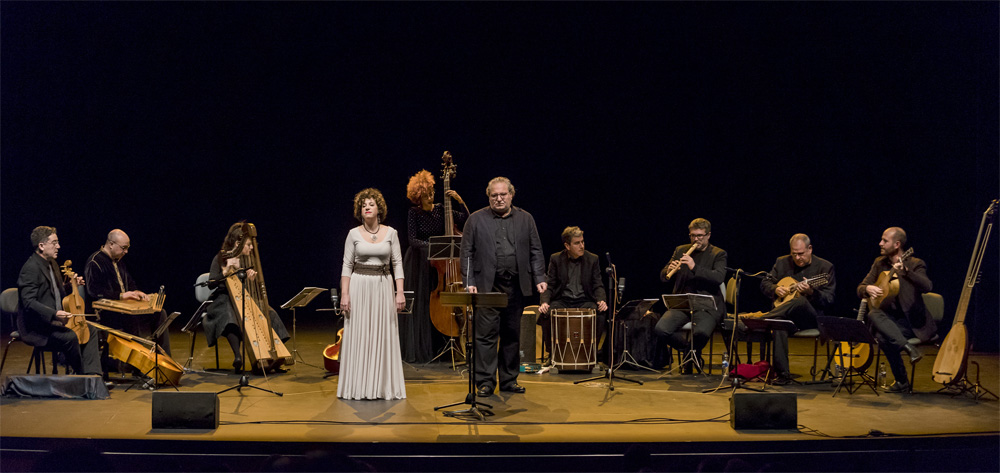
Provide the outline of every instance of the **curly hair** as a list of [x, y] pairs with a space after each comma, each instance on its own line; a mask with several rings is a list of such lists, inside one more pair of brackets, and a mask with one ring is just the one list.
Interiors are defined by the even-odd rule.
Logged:
[[380, 222], [385, 220], [387, 215], [387, 206], [384, 198], [382, 194], [378, 189], [372, 188], [366, 188], [357, 193], [354, 198], [354, 216], [359, 222], [363, 222], [363, 217], [361, 213], [361, 209], [363, 204], [366, 199], [372, 199], [374, 200], [378, 210], [378, 219]]
[[56, 227], [46, 226], [39, 226], [34, 228], [30, 236], [30, 240], [34, 250], [38, 253], [40, 244], [46, 242], [49, 236], [57, 232]]
[[423, 169], [410, 177], [407, 187], [407, 198], [415, 204], [419, 204], [422, 197], [432, 190], [435, 183], [433, 175], [428, 171]]

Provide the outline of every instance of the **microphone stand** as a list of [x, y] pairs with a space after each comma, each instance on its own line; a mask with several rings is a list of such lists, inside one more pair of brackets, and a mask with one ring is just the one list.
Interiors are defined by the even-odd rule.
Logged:
[[[574, 381], [574, 384], [578, 384], [605, 378], [608, 380], [608, 386], [609, 390], [614, 391], [615, 368], [614, 357], [614, 343], [615, 339], [614, 332], [616, 315], [617, 302], [619, 298], [618, 288], [616, 284], [617, 278], [616, 269], [614, 265], [609, 263], [608, 273], [609, 283], [609, 287], [612, 287], [613, 295], [608, 312], [611, 316], [606, 323], [611, 326], [609, 332], [611, 344], [607, 354], [608, 362], [604, 375], [597, 376], [580, 380]], [[622, 376], [618, 376], [619, 379], [641, 385], [643, 385], [642, 381]]]
[[[730, 337], [730, 347], [726, 348], [729, 353], [730, 366], [739, 366], [740, 362], [738, 351], [732, 349], [736, 342], [736, 338], [739, 322], [738, 302], [742, 279], [740, 275], [745, 272], [741, 269], [734, 269], [734, 283], [735, 287], [733, 299], [733, 328]], [[745, 380], [738, 376], [733, 376], [730, 380], [733, 394], [738, 389], [744, 389], [756, 392], [766, 392], [762, 389], [749, 387], [743, 384]], [[729, 378], [729, 367], [725, 367], [723, 375], [723, 379], [717, 388], [703, 390], [702, 393], [714, 393], [721, 389], [727, 378]], [[749, 276], [759, 278], [763, 271]]]
[[[242, 318], [244, 323], [241, 324], [241, 328], [243, 339], [241, 342], [241, 349], [243, 356], [243, 362], [245, 363], [248, 357], [247, 346], [248, 335], [245, 321], [246, 319], [246, 293], [245, 280], [247, 276], [246, 269], [239, 269], [237, 274], [241, 282], [242, 294], [241, 298], [242, 306]], [[242, 394], [241, 388], [247, 387], [274, 394], [282, 398], [283, 393], [251, 385], [249, 382], [249, 376], [241, 365], [242, 374], [240, 378], [239, 383], [216, 393], [218, 395], [229, 391], [235, 389]]]

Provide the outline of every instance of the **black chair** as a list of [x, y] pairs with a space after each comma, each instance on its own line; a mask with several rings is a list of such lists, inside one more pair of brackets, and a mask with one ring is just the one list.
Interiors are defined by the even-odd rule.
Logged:
[[[11, 345], [15, 342], [27, 343], [21, 338], [20, 333], [23, 329], [23, 322], [18, 315], [18, 288], [7, 288], [0, 295], [0, 312], [13, 315], [18, 328], [10, 333], [10, 339], [5, 347], [0, 365], [0, 372], [1, 374]], [[45, 374], [45, 368], [44, 351], [52, 351], [41, 347], [33, 347], [33, 349], [26, 373], [30, 373], [33, 364], [34, 365], [36, 374]], [[52, 361], [52, 374], [58, 374], [57, 359], [53, 352]]]

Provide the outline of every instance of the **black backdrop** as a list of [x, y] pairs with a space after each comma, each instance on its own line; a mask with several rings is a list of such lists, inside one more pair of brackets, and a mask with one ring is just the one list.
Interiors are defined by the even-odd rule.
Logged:
[[[270, 293], [277, 305], [305, 286], [329, 287], [338, 281], [344, 236], [352, 224], [351, 197], [364, 186], [381, 188], [389, 201], [388, 223], [406, 234], [405, 180], [422, 167], [437, 173], [442, 150], [451, 150], [459, 169], [453, 184], [474, 209], [486, 205], [485, 184], [492, 176], [507, 175], [518, 189], [514, 203], [534, 213], [547, 254], [560, 249], [559, 232], [569, 224], [583, 227], [590, 251], [611, 254], [627, 282], [626, 297], [652, 297], [664, 291], [656, 276], [675, 245], [686, 242], [686, 223], [698, 216], [713, 221], [712, 242], [729, 251], [730, 266], [767, 271], [795, 231], [811, 235], [816, 253], [837, 264], [839, 312], [845, 315], [857, 304], [852, 290], [868, 270], [883, 228], [902, 225], [947, 304], [946, 323], [952, 320], [982, 212], [998, 192], [998, 3], [489, 3], [4, 3], [2, 9], [2, 131], [2, 287], [12, 287], [29, 249], [28, 232], [40, 224], [58, 226], [63, 258], [82, 264], [112, 227], [127, 230], [134, 246], [126, 261], [146, 292], [167, 285], [169, 309], [191, 314], [195, 306], [191, 285], [218, 248], [229, 224], [242, 218], [256, 223]], [[979, 349], [997, 350], [997, 244], [992, 243], [970, 313]], [[744, 287], [746, 309], [761, 308], [765, 302], [752, 285]]]

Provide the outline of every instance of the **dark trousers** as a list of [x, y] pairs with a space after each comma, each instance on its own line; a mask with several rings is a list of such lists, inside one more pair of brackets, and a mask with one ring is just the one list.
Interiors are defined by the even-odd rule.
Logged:
[[[542, 336], [543, 350], [551, 360], [552, 352], [551, 314], [553, 309], [578, 308], [593, 309], [596, 313], [597, 303], [588, 300], [576, 301], [554, 300], [549, 303], [550, 308], [548, 314], [539, 314], [539, 318], [537, 324], [541, 326], [542, 330]], [[601, 337], [605, 333], [606, 317], [606, 312], [597, 312], [596, 326], [595, 343], [599, 344]], [[597, 361], [601, 362], [605, 361], [606, 353], [604, 348], [607, 344], [599, 347], [600, 351]]]
[[475, 347], [475, 371], [477, 387], [487, 387], [491, 389], [496, 386], [498, 376], [501, 389], [509, 387], [516, 383], [519, 370], [520, 319], [523, 311], [523, 295], [519, 285], [517, 275], [504, 279], [499, 274], [495, 276], [492, 291], [507, 294], [508, 306], [503, 308], [476, 308]]
[[888, 313], [881, 309], [872, 308], [866, 316], [876, 331], [876, 336], [879, 346], [889, 365], [896, 381], [908, 382], [908, 375], [901, 354], [910, 337], [915, 336], [906, 316], [900, 311], [896, 310]]
[[691, 348], [685, 333], [678, 331], [689, 321], [693, 321], [692, 334], [694, 348], [700, 355], [701, 351], [711, 338], [712, 333], [721, 321], [721, 314], [702, 310], [694, 311], [690, 317], [686, 311], [668, 310], [661, 317], [654, 327], [654, 332], [665, 339], [670, 346], [681, 351], [687, 351]]
[[72, 369], [74, 374], [102, 374], [98, 344], [98, 338], [96, 330], [92, 328], [90, 340], [85, 345], [80, 345], [76, 333], [66, 327], [59, 327], [49, 334], [47, 342], [43, 348], [63, 353], [68, 367]]
[[[797, 330], [805, 330], [817, 327], [817, 312], [807, 298], [799, 296], [791, 299], [768, 313], [764, 318], [789, 320], [795, 323]], [[786, 376], [790, 374], [790, 368], [788, 356], [788, 343], [789, 331], [775, 330], [772, 335], [773, 339], [773, 357], [775, 373]]]

